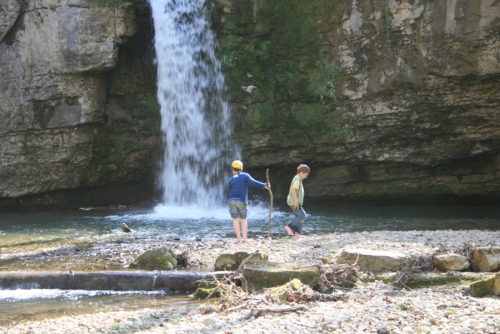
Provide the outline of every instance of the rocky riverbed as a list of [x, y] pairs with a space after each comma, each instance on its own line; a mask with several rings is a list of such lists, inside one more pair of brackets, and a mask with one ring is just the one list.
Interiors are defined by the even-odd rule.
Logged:
[[[396, 289], [390, 284], [376, 281], [347, 290], [340, 291], [340, 300], [333, 302], [315, 302], [303, 304], [307, 309], [289, 313], [272, 313], [245, 319], [251, 310], [246, 308], [228, 312], [207, 312], [206, 304], [194, 304], [189, 307], [155, 310], [144, 309], [133, 312], [112, 312], [64, 317], [14, 324], [0, 328], [0, 333], [226, 333], [312, 333], [329, 332], [354, 333], [500, 333], [500, 298], [491, 296], [482, 298], [471, 297], [468, 292], [469, 281], [453, 286], [439, 286], [417, 289]], [[472, 246], [500, 246], [500, 231], [468, 231], [443, 231], [373, 232], [339, 233], [311, 236], [297, 242], [291, 238], [267, 239], [254, 239], [246, 244], [236, 244], [230, 239], [208, 240], [188, 242], [160, 240], [145, 242], [153, 248], [157, 244], [170, 244], [176, 252], [189, 251], [192, 267], [211, 267], [219, 253], [259, 250], [268, 254], [271, 261], [287, 261], [318, 262], [321, 257], [334, 261], [342, 248], [360, 248], [376, 250], [397, 251], [421, 260], [423, 266], [434, 253], [461, 252]], [[135, 253], [141, 243], [137, 240], [129, 244]], [[120, 243], [122, 253], [127, 251], [126, 244]], [[216, 305], [218, 300], [210, 300], [209, 305]], [[268, 306], [285, 307], [277, 304]]]

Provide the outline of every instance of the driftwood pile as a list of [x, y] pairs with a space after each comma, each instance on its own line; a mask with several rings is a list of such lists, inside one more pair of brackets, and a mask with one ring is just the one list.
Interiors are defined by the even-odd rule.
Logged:
[[213, 277], [215, 284], [215, 288], [206, 299], [208, 299], [216, 295], [220, 295], [220, 302], [216, 305], [204, 305], [200, 307], [200, 312], [204, 313], [217, 312], [231, 312], [243, 309], [251, 309], [245, 318], [257, 317], [267, 313], [284, 313], [308, 310], [306, 306], [301, 304], [308, 303], [314, 301], [336, 301], [340, 298], [336, 291], [348, 289], [342, 286], [352, 286], [356, 279], [358, 272], [355, 266], [346, 265], [336, 266], [338, 265], [320, 266], [320, 280], [314, 290], [308, 286], [303, 284], [298, 280], [293, 280], [284, 286], [268, 289], [264, 292], [260, 294], [251, 295], [238, 284], [240, 280], [244, 279], [241, 275], [241, 271], [245, 263], [258, 254], [257, 250], [243, 261], [237, 270], [230, 276], [226, 276], [221, 278]]

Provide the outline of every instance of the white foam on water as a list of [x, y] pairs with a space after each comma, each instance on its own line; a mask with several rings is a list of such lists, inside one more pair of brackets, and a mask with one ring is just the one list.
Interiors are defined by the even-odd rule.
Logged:
[[[153, 212], [145, 214], [135, 214], [119, 216], [108, 216], [105, 218], [112, 220], [142, 220], [157, 221], [159, 224], [162, 221], [182, 221], [186, 220], [191, 221], [205, 220], [222, 221], [231, 221], [232, 219], [229, 213], [229, 209], [227, 206], [223, 207], [214, 207], [210, 209], [202, 208], [196, 205], [185, 205], [183, 206], [167, 205], [162, 204], [155, 207]], [[269, 218], [269, 204], [265, 203], [252, 204], [248, 205], [248, 220], [264, 220]], [[274, 210], [272, 214], [272, 218], [287, 216], [291, 213]]]
[[17, 289], [15, 290], [0, 290], [0, 301], [16, 301], [36, 299], [41, 299], [64, 298], [72, 299], [84, 297], [91, 297], [107, 295], [135, 295], [139, 294], [164, 295], [164, 291], [118, 291], [96, 290], [72, 290], [50, 289]]
[[[216, 56], [217, 41], [214, 34], [211, 30], [209, 9], [205, 0], [150, 0], [155, 31], [155, 44], [158, 76], [157, 81], [158, 90], [157, 95], [161, 110], [164, 151], [159, 182], [163, 192], [162, 205], [158, 206], [153, 215], [165, 214], [165, 218], [186, 218], [207, 217], [206, 211], [213, 211], [207, 216], [219, 218], [223, 216], [217, 208], [224, 205], [224, 188], [231, 160], [239, 157], [238, 149], [230, 141], [231, 129], [229, 105], [224, 95], [226, 89], [220, 63]], [[176, 206], [186, 207], [187, 216], [182, 216]]]

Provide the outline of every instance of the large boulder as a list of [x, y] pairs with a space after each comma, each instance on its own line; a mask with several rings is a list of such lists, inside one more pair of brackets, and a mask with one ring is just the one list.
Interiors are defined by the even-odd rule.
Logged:
[[177, 260], [176, 256], [173, 251], [169, 248], [165, 247], [160, 247], [160, 248], [149, 250], [144, 253], [138, 257], [130, 264], [129, 268], [135, 269], [154, 270], [171, 270], [177, 268]]
[[460, 271], [465, 270], [469, 268], [469, 263], [466, 257], [458, 254], [443, 254], [434, 256], [434, 264], [439, 270], [446, 271]]
[[243, 269], [243, 288], [251, 292], [256, 292], [266, 288], [279, 286], [285, 284], [294, 279], [298, 279], [303, 283], [312, 286], [319, 280], [319, 269], [315, 266], [297, 262], [281, 263], [260, 261], [247, 264], [246, 263]]
[[352, 264], [356, 263], [363, 271], [381, 272], [382, 271], [401, 271], [409, 268], [411, 263], [411, 258], [401, 253], [385, 251], [376, 251], [364, 249], [353, 249], [351, 250], [343, 249], [337, 259], [337, 264]]
[[[237, 252], [233, 254], [226, 253], [228, 254], [223, 254], [219, 255], [215, 262], [215, 271], [224, 270], [236, 270], [241, 264], [250, 254], [247, 252]], [[261, 261], [268, 261], [269, 259], [268, 255], [260, 253], [253, 256], [248, 262]]]
[[480, 272], [494, 272], [500, 270], [500, 247], [479, 247], [474, 250], [473, 255], [473, 259], [477, 266]]

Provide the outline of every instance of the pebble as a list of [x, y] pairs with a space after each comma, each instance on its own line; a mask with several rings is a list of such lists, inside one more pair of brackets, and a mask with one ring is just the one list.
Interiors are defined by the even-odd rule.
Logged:
[[[389, 333], [393, 334], [430, 333], [434, 334], [455, 333], [500, 333], [500, 297], [473, 298], [461, 288], [444, 286], [407, 290], [398, 290], [383, 282], [377, 281], [357, 287], [340, 295], [341, 299], [336, 302], [314, 302], [307, 305], [307, 311], [288, 314], [269, 314], [244, 320], [250, 309], [242, 309], [228, 313], [203, 313], [196, 303], [189, 307], [106, 312], [69, 316], [63, 315], [50, 319], [35, 321], [25, 321], [14, 324], [0, 326], [0, 334], [41, 333], [137, 333], [146, 334], [169, 333], [203, 334], [212, 333], [268, 333], [272, 334], [291, 333], [303, 334], [308, 333]], [[212, 266], [219, 253], [241, 251], [251, 252], [256, 249], [268, 254], [270, 261], [301, 261], [310, 263], [320, 256], [334, 261], [343, 247], [398, 251], [405, 254], [431, 255], [438, 249], [442, 251], [458, 249], [469, 243], [484, 246], [500, 246], [500, 232], [492, 231], [377, 231], [370, 232], [336, 233], [318, 236], [309, 236], [299, 243], [290, 238], [271, 240], [253, 240], [246, 244], [234, 244], [232, 240], [205, 240], [199, 248], [191, 251], [190, 258], [205, 267]]]

